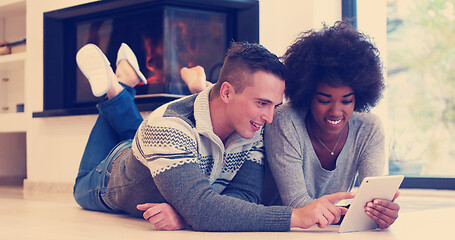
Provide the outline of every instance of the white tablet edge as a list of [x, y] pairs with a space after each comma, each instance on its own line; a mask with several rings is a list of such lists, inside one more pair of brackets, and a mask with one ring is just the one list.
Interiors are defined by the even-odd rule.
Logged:
[[366, 214], [364, 208], [367, 202], [369, 202], [374, 199], [386, 199], [391, 200], [399, 188], [404, 178], [404, 175], [393, 175], [387, 176], [368, 177], [364, 178], [341, 224], [338, 232], [348, 232], [369, 230], [377, 228], [377, 224]]

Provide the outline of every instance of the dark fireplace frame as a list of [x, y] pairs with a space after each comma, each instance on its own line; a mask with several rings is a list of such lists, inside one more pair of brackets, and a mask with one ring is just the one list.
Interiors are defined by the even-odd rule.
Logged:
[[[44, 13], [43, 19], [44, 23], [43, 42], [44, 73], [43, 80], [43, 112], [33, 112], [33, 117], [47, 117], [76, 115], [97, 114], [96, 103], [85, 106], [73, 106], [68, 99], [71, 94], [71, 87], [75, 85], [68, 82], [76, 78], [69, 74], [76, 74], [76, 66], [75, 59], [76, 48], [65, 46], [69, 38], [75, 38], [75, 23], [81, 19], [97, 18], [126, 11], [132, 11], [136, 9], [153, 8], [167, 6], [199, 10], [216, 11], [226, 13], [228, 17], [228, 31], [229, 41], [238, 41], [259, 42], [259, 0], [104, 0]], [[134, 100], [140, 111], [152, 111], [161, 105], [174, 99], [176, 97], [156, 96], [152, 97], [139, 97]]]

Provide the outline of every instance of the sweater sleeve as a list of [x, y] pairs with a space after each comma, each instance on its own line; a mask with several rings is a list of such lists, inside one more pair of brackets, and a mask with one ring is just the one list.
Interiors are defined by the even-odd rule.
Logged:
[[203, 231], [288, 231], [290, 228], [290, 219], [292, 211], [291, 207], [281, 206], [264, 206], [214, 192], [211, 188], [207, 178], [202, 173], [197, 164], [193, 163], [188, 163], [166, 171], [155, 176], [154, 179], [161, 193], [166, 199], [192, 227], [194, 230]]
[[[185, 122], [170, 121], [165, 123], [160, 122], [160, 126], [144, 124], [137, 134], [132, 147], [134, 155], [149, 168], [155, 183], [160, 192], [169, 204], [174, 207], [181, 216], [191, 225], [194, 230], [205, 231], [288, 231], [290, 227], [290, 220], [292, 211], [291, 207], [279, 206], [268, 207], [251, 202], [259, 201], [256, 192], [257, 185], [262, 185], [262, 165], [251, 161], [246, 161], [234, 178], [232, 185], [227, 187], [223, 195], [216, 192], [212, 189], [208, 178], [199, 165], [197, 161], [198, 154], [195, 133]], [[253, 183], [259, 179], [260, 183]], [[244, 186], [248, 181], [253, 181]]]
[[314, 200], [308, 193], [302, 168], [303, 164], [303, 156], [301, 144], [304, 144], [304, 142], [297, 133], [302, 131], [301, 125], [296, 125], [297, 118], [291, 116], [293, 114], [287, 114], [290, 108], [283, 107], [275, 113], [274, 121], [266, 126], [264, 138], [267, 160], [271, 170], [284, 205], [291, 206], [295, 208], [302, 207], [310, 203]]
[[364, 143], [358, 151], [362, 154], [359, 155], [360, 162], [359, 160], [358, 177], [360, 183], [365, 177], [372, 176], [380, 176], [385, 174], [385, 143], [384, 130], [381, 122], [379, 118], [372, 114], [365, 114], [369, 120], [367, 125], [366, 123], [360, 130], [359, 136], [364, 137], [363, 141], [358, 141]]

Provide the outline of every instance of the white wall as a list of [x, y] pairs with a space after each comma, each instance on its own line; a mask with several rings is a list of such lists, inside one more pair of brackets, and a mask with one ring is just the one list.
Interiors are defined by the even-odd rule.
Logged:
[[[85, 144], [89, 134], [90, 130], [96, 119], [96, 115], [85, 115], [87, 116], [65, 117], [35, 118], [31, 118], [27, 131], [27, 178], [24, 184], [24, 189], [29, 190], [39, 190], [35, 188], [30, 189], [30, 185], [59, 183], [71, 185], [74, 181]], [[41, 1], [27, 0], [27, 54], [25, 76], [26, 81], [25, 88], [28, 113], [35, 112], [41, 112], [43, 109], [43, 13], [45, 12], [90, 2], [89, 0], [49, 0]]]
[[[84, 116], [36, 118], [31, 119], [27, 132], [27, 176], [26, 185], [60, 183], [69, 185], [73, 184], [88, 135], [96, 119], [96, 115], [88, 115]], [[281, 57], [288, 45], [293, 42], [300, 32], [321, 26], [321, 20], [331, 24], [341, 15], [341, 0], [260, 0], [260, 43]], [[42, 111], [43, 103], [43, 12], [54, 10], [91, 1], [57, 0], [35, 1], [27, 0], [27, 49], [26, 80], [26, 102], [32, 113]], [[26, 186], [24, 187], [29, 190], [34, 190]]]
[[260, 0], [260, 43], [268, 49], [279, 56], [283, 55], [290, 44], [293, 43], [300, 33], [314, 28], [319, 29], [324, 21], [330, 26], [336, 21], [341, 19], [341, 0]]

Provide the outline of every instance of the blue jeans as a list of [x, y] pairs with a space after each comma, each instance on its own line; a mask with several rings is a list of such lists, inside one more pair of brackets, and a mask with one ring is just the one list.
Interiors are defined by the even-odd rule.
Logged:
[[103, 196], [106, 192], [107, 182], [110, 175], [109, 171], [113, 160], [122, 150], [131, 146], [131, 142], [139, 126], [142, 122], [142, 117], [134, 102], [135, 89], [125, 85], [123, 85], [125, 89], [113, 98], [102, 102], [97, 105], [100, 113], [91, 132], [85, 149], [83, 154], [75, 184], [73, 194], [77, 203], [83, 208], [91, 210], [109, 212], [115, 212], [118, 211], [103, 200]]

